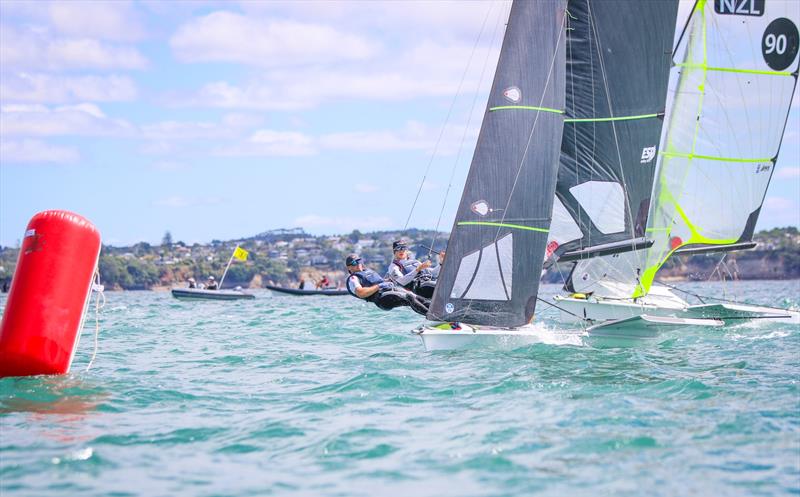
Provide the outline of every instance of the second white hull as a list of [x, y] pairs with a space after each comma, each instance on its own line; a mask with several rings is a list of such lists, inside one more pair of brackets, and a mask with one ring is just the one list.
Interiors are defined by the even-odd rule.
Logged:
[[569, 297], [555, 297], [556, 302], [561, 311], [561, 320], [565, 322], [580, 322], [583, 318], [598, 322], [625, 319], [641, 315], [667, 317], [721, 319], [727, 324], [735, 324], [739, 322], [748, 321], [782, 322], [794, 324], [800, 324], [800, 312], [782, 309], [742, 304], [710, 304], [677, 306], [671, 301], [663, 305], [657, 305], [651, 302], [635, 302], [631, 300], [606, 300], [580, 299]]

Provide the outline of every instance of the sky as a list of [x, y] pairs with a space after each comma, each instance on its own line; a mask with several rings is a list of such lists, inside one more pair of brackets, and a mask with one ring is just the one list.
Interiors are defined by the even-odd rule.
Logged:
[[[168, 230], [175, 241], [204, 243], [250, 236], [270, 229], [300, 227], [313, 234], [333, 234], [410, 227], [450, 229], [476, 141], [510, 5], [508, 1], [449, 2], [445, 1], [170, 1], [0, 1], [0, 246], [17, 246], [29, 219], [38, 211], [61, 208], [81, 214], [99, 227], [104, 243], [122, 247], [142, 241], [157, 245]], [[796, 96], [778, 163], [758, 224], [758, 229], [800, 224], [800, 118]], [[683, 3], [682, 17], [692, 3]]]

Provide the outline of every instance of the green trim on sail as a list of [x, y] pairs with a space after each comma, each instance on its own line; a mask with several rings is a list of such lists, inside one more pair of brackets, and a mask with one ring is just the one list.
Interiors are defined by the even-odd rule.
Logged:
[[793, 73], [785, 71], [772, 71], [764, 70], [746, 69], [723, 67], [718, 67], [708, 66], [704, 64], [699, 64], [677, 63], [676, 66], [692, 69], [702, 69], [706, 71], [722, 72], [726, 72], [748, 74], [768, 75], [773, 76], [793, 76]]
[[504, 227], [526, 230], [549, 233], [549, 229], [546, 229], [515, 224], [492, 222], [473, 222], [468, 221], [456, 223], [458, 226], [473, 225], [485, 226]]
[[530, 110], [547, 112], [560, 114], [564, 114], [564, 111], [562, 110], [555, 109], [543, 107], [529, 106], [500, 106], [496, 107], [492, 107], [488, 110], [492, 112], [500, 110]]
[[690, 154], [666, 151], [660, 153], [666, 157], [676, 157], [692, 159], [701, 159], [705, 160], [729, 162], [740, 163], [756, 163], [771, 162], [773, 158], [739, 158], [727, 157], [711, 156], [695, 154]]
[[[629, 116], [592, 118], [567, 118], [563, 121], [566, 123], [599, 122], [604, 122], [621, 121], [657, 118], [660, 114], [654, 113], [656, 114], [649, 114]], [[549, 108], [533, 106], [498, 106], [489, 108], [490, 112], [501, 110], [528, 110], [548, 112], [562, 114], [566, 111]]]
[[659, 117], [659, 114], [647, 114], [643, 115], [627, 116], [617, 117], [595, 118], [568, 118], [563, 121], [567, 123], [573, 122], [575, 123], [586, 122], [601, 122], [620, 121], [635, 120], [653, 118]]
[[[683, 242], [676, 247], [670, 248], [669, 244], [665, 248], [669, 249], [667, 253], [653, 264], [645, 269], [642, 274], [632, 296], [633, 299], [643, 297], [649, 292], [658, 271], [674, 252], [683, 245], [694, 242], [695, 234], [704, 239], [697, 231], [696, 227], [689, 222], [684, 212], [679, 206], [677, 201], [662, 183], [662, 189], [657, 200], [659, 207], [671, 202], [687, 224], [692, 234], [689, 241]], [[688, 156], [690, 162], [695, 156], [695, 149], [699, 133], [700, 121], [699, 117], [702, 112], [705, 94], [705, 85], [708, 68], [707, 37], [707, 26], [705, 8], [707, 0], [698, 0], [694, 8], [695, 13], [699, 12], [702, 22], [701, 30], [702, 36], [702, 50], [703, 58], [702, 63], [696, 66], [702, 70], [702, 81], [698, 87], [699, 95], [697, 113], [698, 119], [696, 119], [691, 152]], [[667, 162], [675, 152], [670, 150], [672, 145], [668, 145], [667, 150], [664, 155]], [[671, 228], [664, 229], [668, 244], [670, 239]], [[664, 174], [665, 164], [662, 164], [660, 175]]]

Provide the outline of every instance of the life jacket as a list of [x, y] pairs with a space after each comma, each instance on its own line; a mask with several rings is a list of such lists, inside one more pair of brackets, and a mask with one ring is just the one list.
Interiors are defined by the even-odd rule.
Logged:
[[411, 272], [415, 271], [416, 267], [420, 265], [419, 261], [413, 259], [409, 259], [399, 260], [395, 259], [392, 263], [399, 268], [402, 274], [405, 275], [409, 274]]
[[[384, 282], [384, 279], [376, 272], [370, 269], [363, 269], [365, 270], [352, 273], [347, 277], [356, 276], [359, 282], [362, 287], [369, 287]], [[379, 292], [375, 292], [374, 294], [364, 299], [371, 302], [378, 298]], [[346, 288], [348, 292], [355, 297], [360, 299], [356, 293], [351, 289], [349, 284], [345, 284]]]
[[[410, 259], [399, 260], [395, 259], [392, 264], [398, 267], [404, 276], [415, 271], [417, 267], [421, 264], [418, 260]], [[424, 269], [417, 274], [414, 279], [404, 286], [404, 288], [414, 291], [415, 286], [424, 281], [429, 281], [434, 279], [432, 274], [429, 269]]]

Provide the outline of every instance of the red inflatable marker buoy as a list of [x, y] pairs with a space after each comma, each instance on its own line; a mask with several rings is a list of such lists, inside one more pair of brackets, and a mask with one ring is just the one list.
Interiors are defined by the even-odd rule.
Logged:
[[81, 216], [67, 211], [52, 210], [38, 213], [30, 221], [25, 232], [0, 329], [0, 377], [67, 373], [72, 362], [89, 299], [101, 245], [100, 234], [93, 224]]

